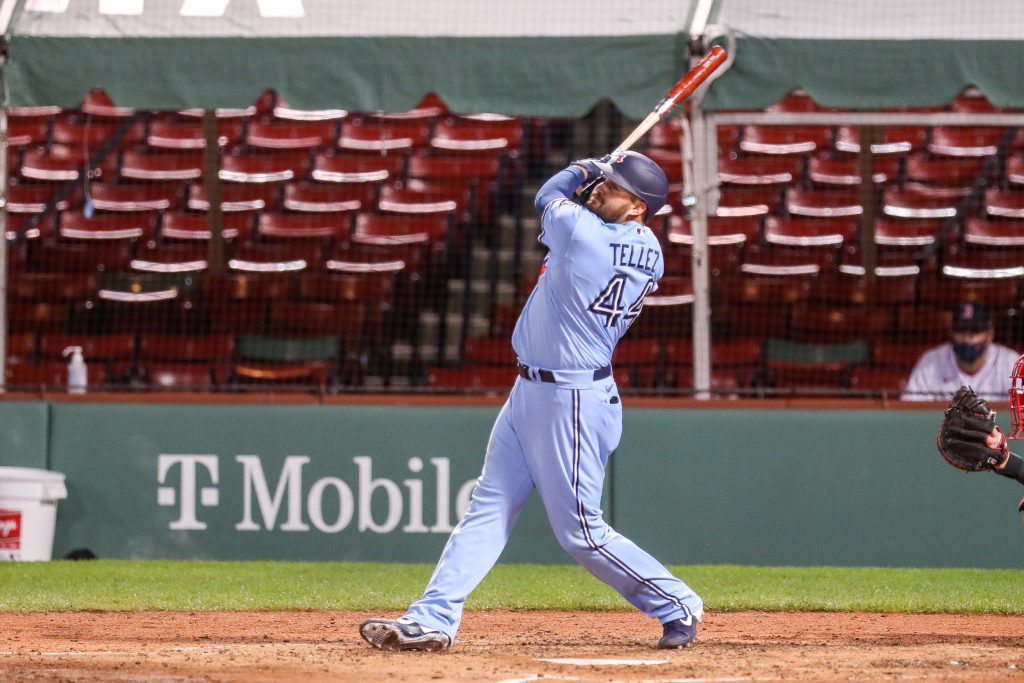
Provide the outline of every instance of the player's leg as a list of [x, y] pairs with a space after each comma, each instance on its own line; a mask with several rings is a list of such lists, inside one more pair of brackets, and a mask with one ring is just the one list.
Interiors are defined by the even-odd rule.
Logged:
[[423, 596], [408, 609], [407, 616], [420, 625], [443, 632], [453, 641], [461, 620], [464, 602], [493, 566], [505, 546], [513, 528], [534, 486], [525, 463], [519, 441], [512, 428], [506, 403], [492, 429], [482, 474], [474, 490], [466, 514], [451, 534]]
[[532, 418], [528, 425], [517, 424], [518, 433], [553, 530], [563, 548], [594, 575], [614, 588], [633, 605], [664, 624], [679, 619], [693, 623], [701, 618], [703, 603], [690, 587], [673, 575], [657, 560], [610, 527], [602, 517], [601, 502], [607, 458], [617, 445], [621, 434], [621, 406], [613, 383], [609, 380], [583, 390], [564, 389], [535, 383], [519, 398], [533, 405]]

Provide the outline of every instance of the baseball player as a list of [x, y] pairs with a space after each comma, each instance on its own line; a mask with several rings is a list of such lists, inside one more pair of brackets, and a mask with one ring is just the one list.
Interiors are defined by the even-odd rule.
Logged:
[[[600, 507], [606, 463], [621, 437], [622, 406], [610, 365], [614, 347], [641, 311], [645, 296], [655, 290], [663, 271], [662, 251], [654, 234], [643, 223], [665, 204], [669, 185], [662, 169], [643, 154], [627, 152], [610, 157], [577, 161], [548, 180], [538, 192], [535, 204], [541, 219], [540, 242], [548, 248], [541, 275], [516, 324], [511, 342], [518, 357], [518, 377], [492, 429], [482, 471], [465, 516], [451, 535], [423, 595], [398, 620], [372, 619], [361, 624], [360, 635], [374, 647], [390, 650], [441, 650], [452, 646], [461, 621], [464, 602], [496, 562], [529, 495], [537, 490], [559, 544], [591, 573], [617, 590], [626, 600], [664, 625], [659, 648], [683, 648], [694, 641], [703, 609], [702, 599], [656, 560], [604, 522]], [[573, 199], [583, 183], [588, 185], [582, 204]]]
[[[1024, 440], [1024, 354], [1015, 361], [1010, 377], [1009, 397], [1012, 430], [1008, 438], [996, 423], [996, 412], [990, 409], [985, 399], [977, 394], [970, 386], [961, 386], [944, 412], [937, 438], [938, 450], [945, 460], [954, 467], [970, 472], [993, 471], [1024, 485], [1024, 459], [1009, 450], [1008, 440]], [[1024, 498], [1017, 506], [1024, 522]]]
[[946, 400], [953, 396], [961, 385], [970, 385], [977, 394], [990, 401], [1005, 399], [1008, 386], [1007, 379], [1011, 373], [1018, 355], [1016, 351], [994, 342], [994, 329], [991, 314], [983, 305], [974, 303], [961, 303], [954, 308], [951, 341], [926, 351], [915, 364], [901, 398], [905, 400]]

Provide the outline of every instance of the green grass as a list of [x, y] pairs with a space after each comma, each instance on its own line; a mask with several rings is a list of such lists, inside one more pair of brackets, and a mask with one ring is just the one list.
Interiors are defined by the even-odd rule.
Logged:
[[[0, 611], [83, 610], [284, 610], [288, 609], [401, 610], [420, 594], [433, 568], [424, 564], [157, 561], [98, 560], [39, 563], [0, 562]], [[1024, 614], [1024, 570], [847, 568], [825, 567], [757, 567], [724, 565], [673, 567], [673, 571], [703, 596], [707, 610], [776, 610], [989, 613]], [[632, 609], [621, 597], [577, 566], [498, 565], [467, 601], [468, 609], [550, 609], [579, 611]]]

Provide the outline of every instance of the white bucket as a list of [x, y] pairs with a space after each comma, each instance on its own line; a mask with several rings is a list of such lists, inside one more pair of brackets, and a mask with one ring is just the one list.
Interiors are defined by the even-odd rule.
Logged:
[[57, 501], [67, 497], [64, 474], [48, 470], [0, 466], [0, 560], [31, 561], [51, 561], [56, 522]]

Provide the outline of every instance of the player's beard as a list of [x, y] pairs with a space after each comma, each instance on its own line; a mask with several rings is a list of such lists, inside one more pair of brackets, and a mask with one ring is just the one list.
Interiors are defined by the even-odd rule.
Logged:
[[625, 217], [631, 208], [628, 204], [617, 210], [615, 206], [610, 206], [604, 202], [604, 194], [595, 189], [588, 198], [585, 206], [604, 221], [613, 224], [625, 222]]

